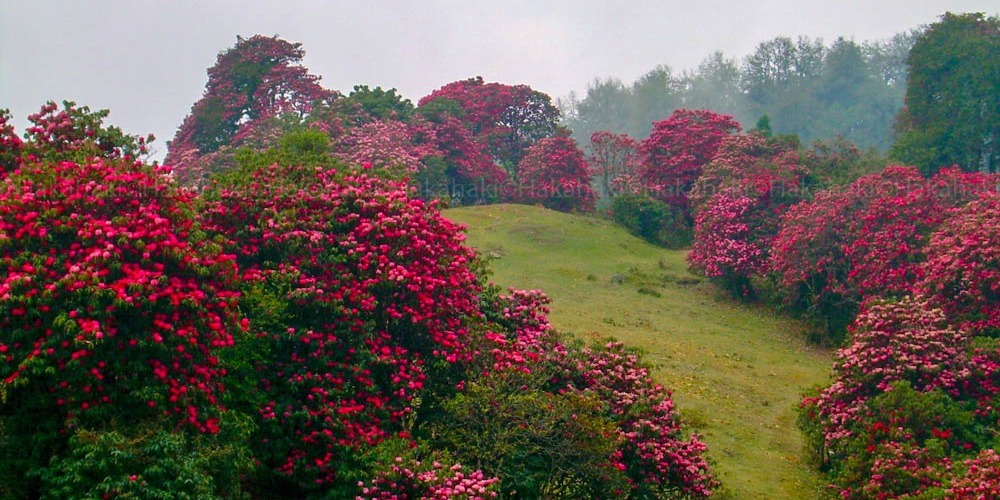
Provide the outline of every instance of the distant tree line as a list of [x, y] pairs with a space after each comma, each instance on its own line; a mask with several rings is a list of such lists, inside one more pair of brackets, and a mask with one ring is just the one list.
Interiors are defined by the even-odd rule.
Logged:
[[597, 131], [624, 133], [637, 138], [648, 136], [653, 122], [665, 118], [678, 109], [708, 109], [735, 117], [744, 127], [750, 127], [764, 117], [776, 134], [796, 134], [804, 143], [841, 136], [864, 149], [873, 147], [884, 152], [892, 144], [894, 117], [903, 105], [907, 73], [907, 56], [921, 30], [912, 30], [884, 40], [858, 43], [842, 37], [826, 45], [822, 39], [801, 36], [795, 39], [783, 36], [760, 43], [754, 52], [740, 60], [716, 52], [705, 58], [696, 69], [679, 72], [660, 64], [629, 85], [615, 77], [593, 79], [582, 98], [572, 94], [559, 102], [566, 125], [578, 140], [584, 140]]

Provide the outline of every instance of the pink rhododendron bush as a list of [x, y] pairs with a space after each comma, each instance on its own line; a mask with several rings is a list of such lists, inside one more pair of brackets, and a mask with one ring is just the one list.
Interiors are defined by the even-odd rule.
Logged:
[[713, 160], [706, 166], [688, 196], [695, 212], [694, 244], [687, 259], [691, 269], [714, 279], [724, 287], [744, 297], [754, 296], [752, 281], [767, 274], [771, 243], [780, 228], [780, 218], [792, 204], [801, 200], [804, 186], [808, 181], [809, 171], [802, 163], [799, 151], [788, 141], [767, 137], [758, 132], [724, 136]]
[[838, 352], [834, 383], [815, 396], [805, 398], [799, 419], [817, 460], [832, 480], [832, 486], [845, 498], [894, 498], [907, 495], [928, 495], [938, 499], [939, 493], [952, 486], [947, 498], [969, 490], [968, 475], [985, 477], [982, 492], [996, 487], [996, 480], [983, 473], [980, 461], [989, 461], [995, 448], [998, 416], [996, 405], [1000, 395], [998, 353], [996, 342], [953, 327], [944, 311], [934, 306], [934, 300], [907, 297], [894, 301], [873, 301], [865, 306], [850, 329], [850, 344]]
[[583, 153], [577, 146], [574, 140], [568, 137], [553, 137], [540, 140], [527, 149], [524, 157], [518, 165], [518, 185], [514, 200], [523, 203], [536, 203], [555, 210], [564, 211], [590, 211], [594, 209], [595, 195], [590, 185], [589, 170]]
[[927, 249], [927, 261], [923, 266], [924, 276], [918, 287], [938, 302], [952, 320], [976, 333], [995, 337], [1000, 330], [1000, 194], [987, 191], [948, 218], [930, 238]]

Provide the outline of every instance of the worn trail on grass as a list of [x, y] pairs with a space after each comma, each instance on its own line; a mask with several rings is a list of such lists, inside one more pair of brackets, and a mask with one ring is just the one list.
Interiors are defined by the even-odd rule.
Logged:
[[605, 221], [519, 205], [492, 205], [446, 210], [445, 216], [468, 226], [468, 242], [491, 260], [492, 280], [500, 286], [544, 290], [552, 299], [551, 321], [556, 328], [590, 339], [613, 337], [644, 351], [659, 381], [672, 390], [683, 419], [704, 438], [716, 475], [733, 498], [813, 498], [822, 488], [822, 478], [805, 463], [802, 437], [795, 425], [795, 409], [803, 390], [828, 381], [832, 360], [832, 352], [807, 345], [801, 324], [766, 309], [729, 300], [709, 283], [687, 271], [684, 251], [665, 250], [648, 244]]

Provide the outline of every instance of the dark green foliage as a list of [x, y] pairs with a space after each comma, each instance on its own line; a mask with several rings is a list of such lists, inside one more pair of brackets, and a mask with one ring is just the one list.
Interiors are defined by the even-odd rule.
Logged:
[[[254, 172], [274, 164], [291, 165], [330, 166], [339, 163], [330, 156], [329, 136], [324, 132], [307, 127], [297, 126], [296, 129], [281, 136], [277, 146], [261, 152], [248, 148], [239, 149], [235, 155], [235, 167], [216, 174], [212, 177], [213, 187], [205, 192], [206, 198], [213, 199], [218, 189], [244, 186], [252, 180]], [[288, 181], [301, 181], [306, 179], [284, 179]]]
[[385, 90], [379, 86], [372, 89], [365, 85], [355, 85], [352, 92], [345, 99], [338, 101], [344, 110], [344, 115], [355, 120], [355, 124], [369, 121], [373, 119], [384, 120], [398, 120], [406, 122], [414, 115], [415, 107], [411, 101], [398, 94], [395, 88]]
[[918, 37], [908, 57], [909, 74], [905, 102], [906, 106], [897, 119], [898, 137], [892, 149], [892, 157], [901, 162], [918, 166], [924, 174], [932, 174], [941, 168], [956, 164], [966, 171], [1000, 172], [1000, 62], [1000, 17], [986, 17], [982, 14], [947, 14]]
[[420, 105], [416, 112], [430, 122], [439, 123], [447, 117], [461, 118], [466, 114], [459, 102], [453, 99], [443, 98], [437, 98]]
[[812, 184], [808, 187], [815, 190], [828, 189], [840, 186], [846, 186], [863, 176], [876, 173], [885, 167], [885, 160], [875, 149], [861, 150], [853, 143], [840, 135], [834, 138], [818, 141], [814, 141], [810, 147], [803, 155], [803, 162], [809, 171]]
[[618, 446], [614, 423], [607, 419], [600, 400], [577, 392], [558, 393], [542, 387], [551, 374], [540, 372], [529, 374], [508, 370], [468, 384], [465, 390], [443, 404], [444, 413], [432, 423], [430, 433], [435, 436], [463, 463], [472, 464], [501, 479], [501, 491], [505, 498], [599, 498], [616, 491], [628, 491], [625, 474], [610, 465], [608, 459]]
[[773, 134], [770, 118], [765, 114], [760, 117], [752, 130], [760, 133], [766, 137], [771, 137]]
[[681, 209], [642, 195], [630, 195], [618, 196], [613, 199], [610, 212], [612, 219], [623, 226], [631, 233], [655, 244], [669, 248], [680, 248], [690, 245], [693, 237], [691, 225], [686, 219]]
[[248, 424], [245, 420], [230, 413], [226, 418], [243, 421], [224, 426], [226, 431], [215, 436], [193, 436], [156, 429], [93, 431], [80, 429], [70, 438], [67, 452], [60, 455], [38, 473], [42, 486], [42, 499], [84, 499], [108, 497], [145, 499], [192, 499], [243, 498], [239, 483], [241, 474], [250, 469], [251, 460], [246, 443]]

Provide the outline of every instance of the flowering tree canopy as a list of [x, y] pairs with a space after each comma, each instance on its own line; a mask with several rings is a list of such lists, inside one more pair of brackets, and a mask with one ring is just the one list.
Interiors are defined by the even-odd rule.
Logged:
[[593, 210], [594, 206], [595, 196], [590, 186], [588, 167], [582, 151], [578, 148], [574, 140], [568, 137], [554, 137], [541, 140], [529, 147], [519, 166], [519, 181], [515, 200], [524, 203], [539, 203], [549, 208], [564, 211], [578, 210], [583, 211]]
[[733, 291], [746, 295], [750, 294], [750, 277], [766, 274], [771, 241], [778, 232], [780, 217], [794, 203], [800, 200], [809, 172], [800, 162], [800, 156], [793, 144], [752, 132], [748, 134], [732, 135], [724, 138], [713, 161], [707, 165], [690, 192], [690, 199], [695, 209], [694, 245], [687, 259], [692, 268], [710, 277], [718, 278]]
[[870, 296], [892, 297], [910, 294], [915, 282], [923, 278], [925, 270], [921, 265], [928, 236], [943, 220], [949, 210], [962, 205], [978, 192], [991, 188], [982, 174], [963, 174], [953, 169], [945, 169], [931, 179], [926, 179], [913, 167], [889, 166], [879, 173], [861, 177], [843, 191], [818, 192], [814, 200], [793, 206], [783, 218], [780, 231], [774, 241], [771, 256], [772, 270], [779, 279], [785, 295], [794, 304], [828, 321], [833, 331], [839, 331], [849, 322], [861, 301]]
[[215, 65], [208, 69], [208, 80], [203, 97], [197, 101], [170, 143], [165, 164], [173, 166], [181, 178], [199, 178], [205, 173], [193, 172], [189, 175], [187, 169], [196, 168], [198, 157], [237, 143], [243, 134], [248, 133], [257, 121], [288, 113], [301, 116], [310, 112], [316, 104], [334, 99], [339, 95], [318, 85], [319, 77], [312, 75], [300, 64], [304, 54], [300, 44], [288, 42], [277, 37], [255, 36], [249, 38], [237, 37], [237, 45], [219, 54]]
[[711, 161], [725, 136], [740, 131], [740, 126], [731, 116], [718, 114], [707, 110], [690, 110], [682, 109], [674, 112], [669, 118], [654, 123], [650, 136], [641, 142], [642, 168], [639, 175], [644, 188], [651, 191], [655, 197], [672, 205], [684, 208], [688, 207], [687, 193], [701, 174], [703, 167]]
[[484, 81], [481, 76], [449, 83], [419, 100], [419, 106], [424, 107], [435, 101], [443, 99], [456, 102], [460, 111], [458, 118], [471, 130], [475, 138], [482, 143], [497, 162], [505, 167], [512, 175], [531, 144], [543, 138], [550, 137], [555, 133], [559, 112], [548, 95], [532, 89], [526, 85], [509, 85]]
[[936, 299], [952, 320], [978, 333], [1000, 332], [1000, 195], [995, 192], [985, 192], [977, 199], [955, 212], [934, 232], [926, 249], [927, 260], [922, 267], [923, 278], [919, 285], [921, 291]]

